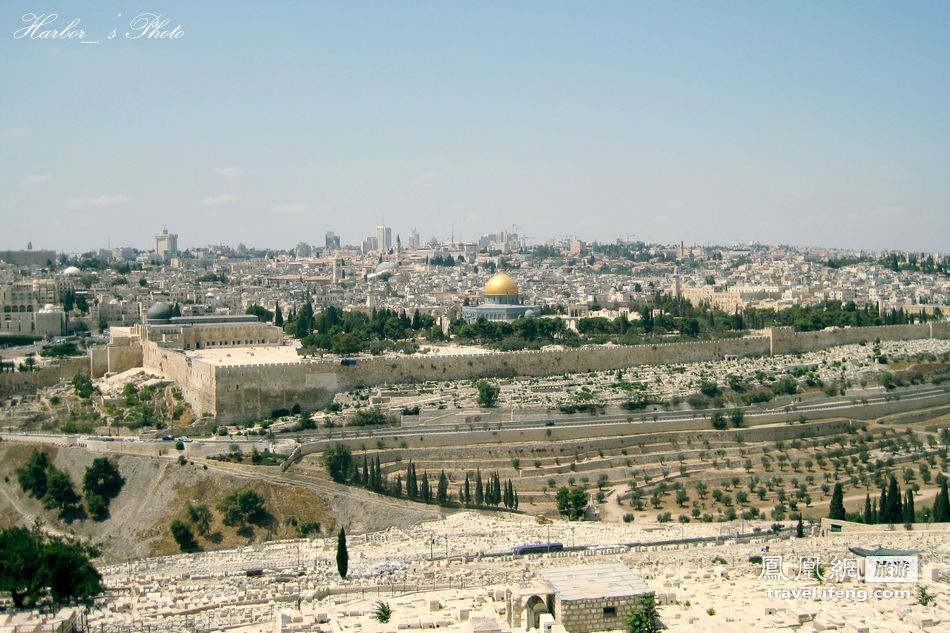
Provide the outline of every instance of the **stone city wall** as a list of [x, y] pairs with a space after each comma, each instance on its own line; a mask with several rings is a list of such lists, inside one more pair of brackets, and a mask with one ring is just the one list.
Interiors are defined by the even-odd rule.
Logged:
[[244, 421], [269, 417], [272, 411], [279, 409], [290, 409], [298, 403], [305, 411], [322, 407], [332, 400], [334, 394], [347, 388], [341, 382], [335, 370], [338, 364], [306, 362], [216, 367], [214, 402], [218, 419], [223, 422]]
[[111, 345], [107, 346], [107, 372], [115, 374], [137, 367], [142, 367], [143, 363], [143, 349], [141, 345], [136, 342], [126, 346], [115, 346]]
[[182, 389], [183, 399], [190, 405], [197, 416], [216, 413], [215, 404], [215, 386], [216, 382], [215, 367], [208, 363], [192, 359], [179, 351], [165, 348], [153, 342], [145, 342], [142, 346], [142, 367], [174, 382]]
[[390, 357], [358, 358], [355, 365], [342, 365], [337, 361], [312, 361], [216, 367], [216, 397], [217, 417], [223, 422], [244, 421], [268, 416], [274, 409], [291, 408], [295, 403], [306, 409], [322, 407], [332, 399], [334, 393], [358, 387], [384, 384], [463, 379], [474, 377], [504, 377], [599, 371], [644, 364], [687, 363], [722, 359], [726, 356], [755, 356], [768, 354], [769, 339], [765, 337], [748, 337], [704, 342], [572, 349], [559, 351], [529, 351], [430, 357]]
[[0, 373], [0, 396], [8, 396], [16, 394], [28, 394], [35, 393], [38, 389], [52, 386], [64, 380], [71, 380], [77, 373], [90, 373], [90, 361], [88, 356], [82, 357], [66, 358], [56, 361], [54, 365], [30, 372], [6, 372]]
[[950, 324], [940, 322], [914, 325], [840, 329], [817, 332], [795, 332], [790, 328], [773, 328], [764, 336], [648, 345], [583, 348], [549, 351], [529, 351], [430, 357], [387, 357], [357, 358], [354, 365], [342, 365], [337, 361], [309, 360], [298, 362], [222, 367], [216, 368], [216, 415], [223, 422], [245, 421], [268, 416], [274, 409], [291, 408], [295, 403], [306, 409], [318, 408], [328, 403], [336, 392], [362, 386], [489, 377], [538, 376], [609, 370], [640, 365], [690, 363], [721, 360], [727, 357], [746, 357], [814, 350], [877, 339], [902, 340], [950, 336]]
[[884, 341], [910, 340], [932, 338], [950, 338], [950, 322], [933, 322], [920, 324], [847, 328], [841, 328], [811, 332], [795, 332], [791, 327], [778, 327], [770, 329], [771, 355], [814, 351], [831, 347], [865, 342], [870, 343], [877, 339]]

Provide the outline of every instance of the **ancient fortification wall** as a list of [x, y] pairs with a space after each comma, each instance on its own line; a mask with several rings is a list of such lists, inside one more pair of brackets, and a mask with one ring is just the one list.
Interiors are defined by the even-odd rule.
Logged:
[[217, 368], [215, 401], [218, 418], [223, 421], [240, 421], [266, 417], [274, 410], [298, 404], [305, 409], [323, 406], [339, 391], [361, 386], [488, 377], [533, 376], [608, 370], [639, 365], [689, 363], [721, 360], [728, 356], [742, 357], [801, 352], [874, 340], [904, 340], [950, 336], [950, 323], [939, 322], [929, 324], [841, 329], [816, 332], [796, 332], [790, 328], [773, 328], [764, 336], [681, 343], [572, 349], [557, 351], [532, 351], [433, 357], [429, 358], [391, 357], [359, 358], [355, 365], [341, 365], [333, 360]]
[[771, 354], [778, 354], [813, 351], [835, 346], [872, 342], [876, 339], [893, 341], [948, 337], [948, 329], [945, 322], [919, 324], [836, 329], [813, 332], [795, 332], [792, 328], [784, 327], [772, 328], [770, 337], [772, 342]]
[[924, 324], [840, 329], [816, 332], [795, 332], [790, 328], [771, 328], [762, 336], [682, 343], [571, 349], [556, 351], [533, 351], [430, 357], [360, 358], [354, 365], [342, 365], [335, 361], [304, 360], [290, 363], [226, 366], [215, 366], [152, 342], [107, 347], [104, 351], [94, 350], [88, 358], [71, 359], [54, 368], [32, 373], [0, 374], [0, 395], [33, 391], [83, 371], [97, 375], [125, 370], [140, 365], [178, 383], [186, 400], [198, 414], [210, 414], [225, 422], [246, 421], [268, 416], [274, 409], [291, 408], [295, 403], [308, 410], [325, 405], [338, 392], [359, 386], [489, 377], [534, 376], [608, 370], [648, 364], [670, 364], [712, 361], [732, 357], [743, 357], [811, 351], [841, 345], [880, 340], [904, 340], [928, 338], [950, 338], [950, 322], [944, 321]]
[[215, 416], [215, 389], [216, 379], [214, 366], [200, 361], [195, 361], [178, 351], [164, 348], [153, 342], [147, 342], [142, 345], [142, 366], [178, 384], [182, 391], [183, 398], [192, 408], [197, 415], [211, 414]]
[[38, 389], [52, 386], [63, 380], [71, 380], [78, 372], [89, 373], [90, 369], [90, 358], [85, 357], [66, 358], [58, 361], [53, 365], [37, 371], [27, 372], [6, 372], [0, 373], [0, 396], [35, 393]]

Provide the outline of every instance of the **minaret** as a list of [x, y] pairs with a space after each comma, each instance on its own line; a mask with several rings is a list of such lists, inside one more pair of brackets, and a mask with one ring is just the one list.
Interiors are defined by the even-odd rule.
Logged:
[[676, 299], [681, 299], [681, 282], [677, 267], [674, 267], [673, 277], [674, 279], [674, 295]]

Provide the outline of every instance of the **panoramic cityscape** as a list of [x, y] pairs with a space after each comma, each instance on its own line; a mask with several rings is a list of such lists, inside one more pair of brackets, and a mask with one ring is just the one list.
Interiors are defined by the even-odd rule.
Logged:
[[[57, 7], [8, 6], [0, 67], [9, 78], [0, 127], [0, 633], [159, 631], [377, 633], [423, 630], [562, 633], [687, 631], [934, 632], [950, 629], [950, 193], [946, 179], [950, 12], [946, 6], [709, 3], [488, 4], [186, 3], [158, 1], [153, 7], [59, 2]], [[29, 74], [50, 77], [57, 87], [13, 88]], [[129, 72], [152, 78], [145, 88], [113, 81]], [[876, 46], [883, 37], [894, 47], [886, 60]], [[885, 89], [900, 77], [900, 97]]]

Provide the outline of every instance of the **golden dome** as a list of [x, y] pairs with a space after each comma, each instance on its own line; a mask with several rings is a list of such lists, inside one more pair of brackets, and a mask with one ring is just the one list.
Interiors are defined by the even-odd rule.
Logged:
[[484, 295], [489, 296], [518, 296], [518, 287], [514, 280], [506, 274], [500, 272], [491, 277], [486, 284], [484, 290]]

